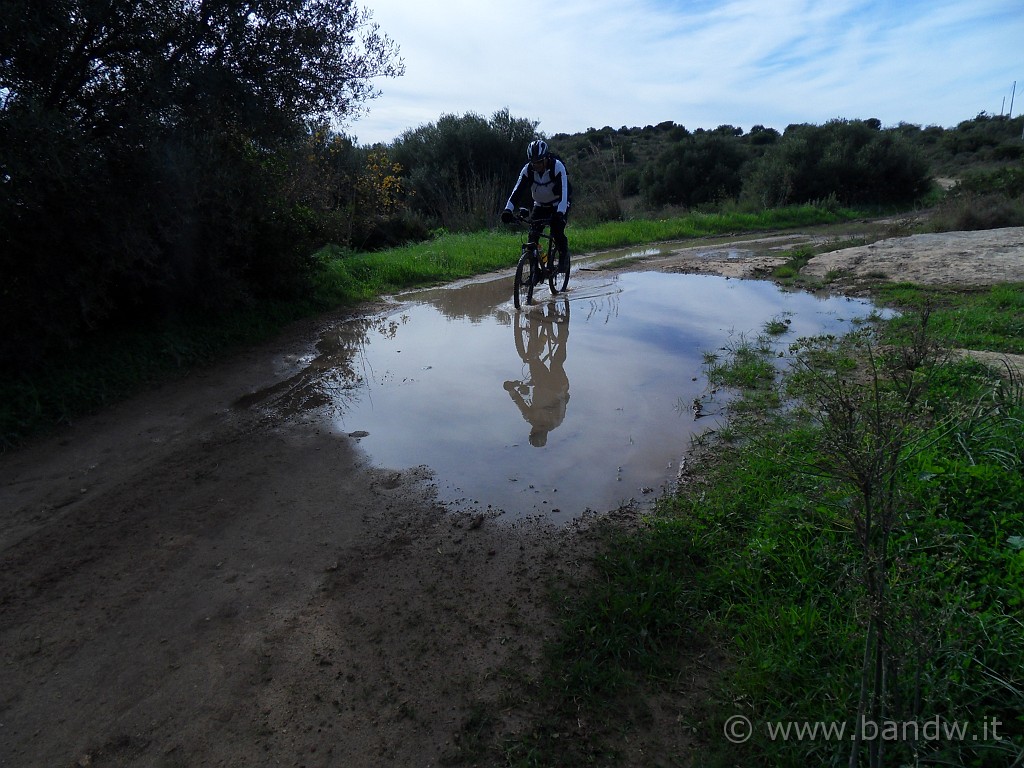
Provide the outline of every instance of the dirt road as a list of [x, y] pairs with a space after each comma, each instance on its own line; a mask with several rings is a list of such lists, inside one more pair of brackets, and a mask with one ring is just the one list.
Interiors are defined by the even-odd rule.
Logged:
[[[516, 699], [517, 685], [535, 673], [543, 641], [554, 623], [547, 589], [583, 575], [594, 544], [584, 525], [558, 529], [531, 522], [508, 526], [487, 518], [453, 514], [435, 504], [423, 470], [385, 471], [366, 466], [354, 439], [303, 418], [276, 418], [236, 405], [244, 394], [282, 379], [315, 336], [313, 324], [303, 324], [266, 346], [75, 423], [58, 435], [0, 458], [0, 766], [427, 766], [453, 761], [477, 734], [484, 711], [494, 732], [515, 733], [526, 722]], [[965, 257], [984, 268], [960, 271], [989, 280], [1024, 280], [1024, 230], [1001, 230], [1004, 244], [996, 266], [991, 244]], [[658, 261], [656, 268], [715, 271], [708, 255], [690, 247]], [[934, 253], [935, 243], [924, 243], [901, 259]], [[720, 269], [744, 266], [730, 255]]]
[[81, 421], [59, 436], [2, 459], [2, 579], [0, 583], [3, 683], [0, 687], [0, 764], [14, 766], [123, 765], [430, 765], [459, 751], [457, 739], [476, 708], [500, 700], [498, 669], [532, 664], [546, 620], [545, 583], [575, 568], [572, 547], [559, 547], [568, 532], [499, 528], [488, 521], [455, 516], [434, 505], [422, 477], [365, 467], [353, 440], [306, 423], [277, 422], [231, 405], [257, 381], [272, 381], [280, 362], [306, 341], [302, 328], [273, 346]]

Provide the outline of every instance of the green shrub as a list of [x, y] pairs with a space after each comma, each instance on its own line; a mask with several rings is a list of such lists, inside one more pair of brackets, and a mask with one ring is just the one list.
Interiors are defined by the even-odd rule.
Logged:
[[[1024, 196], [1024, 167], [1005, 167], [994, 170], [984, 171], [973, 171], [964, 174], [951, 191], [951, 195], [964, 194], [999, 194], [1009, 197], [1019, 197]], [[1020, 145], [1024, 149], [1024, 142]]]
[[823, 126], [801, 125], [790, 126], [779, 141], [769, 146], [764, 155], [753, 163], [743, 181], [743, 198], [771, 206], [835, 198], [843, 205], [872, 204], [906, 204], [923, 196], [930, 187], [928, 167], [914, 145], [896, 131], [880, 131], [875, 121], [833, 120]]
[[1024, 197], [1012, 198], [1000, 193], [964, 193], [951, 196], [938, 205], [930, 218], [929, 224], [932, 231], [958, 231], [981, 230], [1008, 227], [1024, 226]]
[[656, 207], [668, 204], [692, 207], [707, 203], [715, 203], [737, 197], [742, 185], [741, 171], [749, 156], [746, 146], [729, 137], [705, 134], [700, 136], [690, 136], [671, 146], [642, 172], [642, 191], [647, 204]]

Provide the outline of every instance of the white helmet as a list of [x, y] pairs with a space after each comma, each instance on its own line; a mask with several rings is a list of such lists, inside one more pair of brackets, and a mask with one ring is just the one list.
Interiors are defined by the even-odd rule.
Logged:
[[542, 140], [534, 140], [529, 145], [527, 153], [529, 162], [533, 162], [545, 159], [549, 152], [548, 144]]

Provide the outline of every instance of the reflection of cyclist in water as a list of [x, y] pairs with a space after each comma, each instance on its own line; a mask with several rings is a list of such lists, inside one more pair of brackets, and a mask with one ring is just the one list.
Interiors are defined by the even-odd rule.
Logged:
[[552, 304], [544, 305], [543, 313], [521, 313], [517, 315], [516, 332], [516, 346], [522, 360], [528, 367], [529, 378], [521, 381], [506, 381], [504, 387], [531, 426], [530, 443], [537, 448], [546, 445], [548, 433], [559, 426], [564, 419], [569, 395], [569, 381], [564, 369], [568, 332], [569, 312], [567, 300], [559, 312]]

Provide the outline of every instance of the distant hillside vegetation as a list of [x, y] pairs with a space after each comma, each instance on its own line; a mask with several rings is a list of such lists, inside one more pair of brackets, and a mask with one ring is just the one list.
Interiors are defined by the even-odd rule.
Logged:
[[549, 137], [553, 147], [571, 162], [589, 216], [614, 218], [670, 206], [712, 208], [727, 203], [748, 207], [771, 206], [831, 199], [842, 205], [911, 205], [930, 194], [934, 178], [959, 178], [966, 174], [1018, 167], [1024, 159], [1024, 119], [982, 115], [951, 128], [905, 124], [884, 128], [878, 120], [834, 120], [822, 125], [792, 124], [782, 132], [756, 124], [749, 131], [730, 125], [692, 131], [669, 120], [652, 126], [590, 129], [578, 134], [559, 134]]
[[[888, 210], [935, 204], [943, 197], [937, 178], [948, 188], [957, 178], [1019, 167], [1024, 156], [1024, 119], [979, 115], [952, 128], [903, 124], [885, 128], [877, 119], [835, 119], [822, 125], [794, 124], [781, 131], [756, 124], [747, 131], [731, 125], [691, 130], [670, 120], [646, 127], [592, 128], [582, 133], [542, 136], [535, 121], [513, 117], [505, 109], [489, 119], [475, 114], [445, 115], [436, 122], [408, 130], [391, 144], [374, 147], [396, 162], [402, 202], [387, 216], [376, 219], [355, 247], [371, 248], [429, 236], [433, 230], [470, 231], [493, 226], [524, 160], [524, 149], [532, 138], [543, 136], [567, 163], [575, 191], [573, 220], [582, 223], [662, 215], [683, 209], [720, 211], [730, 207], [750, 211], [805, 202]], [[351, 147], [355, 164], [366, 149]]]

